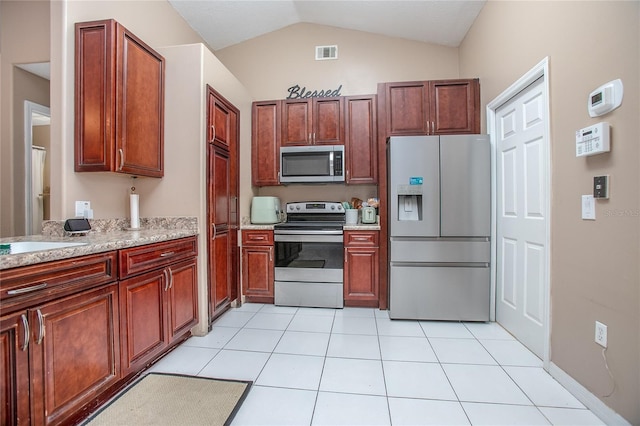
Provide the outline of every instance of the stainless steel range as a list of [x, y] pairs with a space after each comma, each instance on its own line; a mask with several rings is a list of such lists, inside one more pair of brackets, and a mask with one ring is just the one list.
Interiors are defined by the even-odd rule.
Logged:
[[286, 204], [287, 222], [274, 225], [275, 255], [275, 304], [289, 306], [343, 308], [343, 264], [344, 260], [343, 237], [343, 226], [345, 222], [345, 211], [339, 202], [315, 202], [295, 202]]

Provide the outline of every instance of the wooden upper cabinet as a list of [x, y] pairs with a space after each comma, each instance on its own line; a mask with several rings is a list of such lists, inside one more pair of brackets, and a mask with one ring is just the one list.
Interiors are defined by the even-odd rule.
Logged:
[[422, 81], [391, 83], [380, 84], [378, 92], [386, 121], [386, 131], [388, 136], [411, 135], [470, 134], [480, 133], [480, 92], [478, 79], [458, 79], [456, 80]]
[[479, 79], [470, 80], [456, 80], [434, 81], [429, 82], [431, 122], [430, 129], [430, 134], [480, 134], [480, 100]]
[[164, 90], [165, 68], [164, 58], [114, 19], [79, 23], [75, 25], [75, 172], [109, 171], [149, 177], [162, 177], [164, 172]]
[[303, 100], [285, 100], [282, 104], [282, 131], [281, 146], [312, 145], [312, 112], [311, 114], [312, 102], [310, 98]]
[[233, 107], [225, 102], [221, 97], [212, 87], [207, 85], [207, 121], [208, 125], [207, 134], [207, 142], [215, 144], [228, 150], [231, 148], [231, 144], [235, 142], [235, 131], [237, 124], [237, 110]]
[[279, 152], [281, 132], [281, 100], [275, 100], [273, 101], [267, 101], [253, 102], [252, 108], [252, 185], [259, 186], [278, 185], [279, 165]]
[[344, 118], [343, 113], [344, 97], [338, 97], [336, 98], [313, 98], [313, 144], [339, 145], [344, 143]]
[[321, 98], [287, 100], [282, 101], [282, 123], [281, 146], [320, 145], [335, 145], [344, 143], [343, 97]]
[[376, 95], [367, 95], [365, 96], [353, 96], [345, 97], [345, 140], [346, 162], [346, 184], [377, 184], [377, 126]]
[[427, 117], [429, 117], [428, 82], [402, 82], [400, 83], [386, 83], [385, 85], [387, 126], [389, 135], [405, 135], [428, 134], [428, 122]]

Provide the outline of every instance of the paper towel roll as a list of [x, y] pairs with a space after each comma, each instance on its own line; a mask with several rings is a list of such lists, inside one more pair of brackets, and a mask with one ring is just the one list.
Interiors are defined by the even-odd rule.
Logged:
[[130, 227], [133, 229], [139, 229], [139, 194], [130, 194]]

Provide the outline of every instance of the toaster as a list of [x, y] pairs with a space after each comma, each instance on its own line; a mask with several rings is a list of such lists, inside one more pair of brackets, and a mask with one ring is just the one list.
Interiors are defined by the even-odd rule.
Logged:
[[281, 206], [279, 198], [271, 196], [257, 196], [252, 198], [251, 207], [251, 224], [273, 224], [281, 221]]

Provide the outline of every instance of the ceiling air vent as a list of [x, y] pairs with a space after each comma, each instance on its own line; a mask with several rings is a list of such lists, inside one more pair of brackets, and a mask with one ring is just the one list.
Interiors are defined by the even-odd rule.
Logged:
[[315, 51], [315, 60], [332, 60], [338, 58], [338, 45], [332, 45], [330, 46], [316, 46]]

